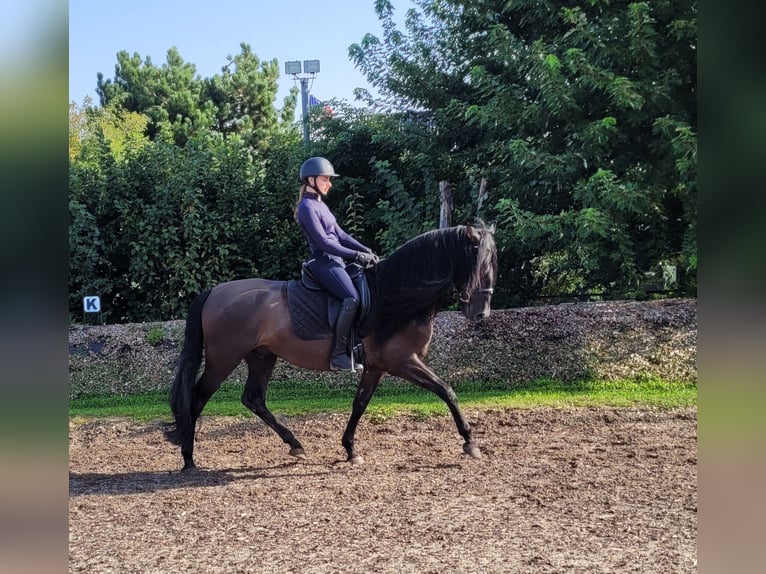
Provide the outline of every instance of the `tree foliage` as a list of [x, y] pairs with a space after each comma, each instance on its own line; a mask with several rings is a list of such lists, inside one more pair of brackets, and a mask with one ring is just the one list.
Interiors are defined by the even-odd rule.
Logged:
[[281, 262], [261, 250], [274, 225], [274, 204], [265, 171], [276, 158], [268, 155], [270, 147], [295, 147], [294, 127], [287, 121], [294, 113], [295, 93], [287, 97], [279, 119], [274, 103], [278, 76], [276, 62], [261, 63], [245, 43], [220, 76], [204, 79], [195, 76], [195, 66], [184, 62], [175, 49], [168, 50], [168, 62], [159, 69], [147, 60], [120, 51], [114, 81], [97, 77], [101, 107], [70, 105], [70, 309], [75, 309], [84, 294], [100, 294], [109, 303], [106, 315], [109, 320], [156, 320], [178, 317], [194, 294], [222, 280], [256, 275], [261, 267], [270, 271]]
[[[168, 50], [165, 63], [159, 67], [155, 66], [149, 57], [142, 59], [138, 53], [118, 52], [114, 79], [104, 79], [103, 74], [98, 73], [97, 90], [102, 107], [117, 105], [128, 111], [144, 114], [149, 117], [147, 135], [153, 139], [159, 137], [172, 138], [177, 145], [184, 145], [192, 135], [212, 131], [224, 134], [237, 134], [255, 149], [261, 149], [272, 132], [276, 129], [279, 116], [274, 104], [278, 88], [279, 67], [276, 60], [262, 62], [247, 43], [240, 43], [240, 54], [229, 57], [220, 74], [204, 79], [196, 75], [196, 66], [184, 61], [176, 47]], [[296, 98], [294, 92], [285, 100], [281, 119], [291, 118], [295, 108]]]
[[439, 209], [438, 190], [432, 157], [427, 151], [426, 133], [416, 122], [408, 121], [407, 116], [398, 114], [373, 114], [369, 110], [352, 108], [340, 102], [334, 102], [333, 115], [318, 110], [312, 117], [313, 132], [311, 154], [331, 157], [337, 173], [343, 175], [336, 182], [328, 202], [336, 213], [343, 213], [349, 222], [355, 222], [359, 237], [363, 242], [384, 254], [389, 253], [413, 236], [437, 226]]
[[202, 79], [173, 47], [160, 67], [134, 53], [119, 52], [113, 79], [96, 78], [100, 105], [70, 105], [70, 312], [75, 313], [84, 295], [102, 295], [108, 321], [144, 321], [182, 317], [195, 293], [223, 280], [251, 276], [296, 279], [307, 248], [292, 215], [297, 199], [299, 165], [312, 154], [329, 157], [340, 174], [327, 201], [344, 227], [384, 257], [413, 236], [439, 225], [439, 182], [450, 182], [454, 200], [453, 223], [468, 223], [478, 217], [497, 224], [500, 275], [495, 305], [524, 305], [549, 296], [645, 297], [649, 285], [661, 289], [670, 269], [679, 270], [675, 293], [696, 294], [697, 238], [696, 1], [617, 2], [604, 0], [416, 0], [399, 30], [390, 0], [375, 0], [384, 35], [366, 35], [349, 49], [349, 56], [382, 96], [376, 99], [360, 91], [368, 105], [364, 109], [336, 99], [311, 109], [309, 145], [302, 141], [300, 125], [294, 121], [298, 90], [294, 88], [277, 109], [277, 60], [261, 61], [244, 42], [215, 76]]
[[166, 141], [145, 146], [121, 161], [106, 162], [93, 168], [81, 164], [70, 171], [70, 262], [75, 273], [70, 279], [70, 291], [74, 301], [94, 290], [110, 301], [114, 319], [152, 320], [173, 318], [188, 301], [189, 296], [220, 281], [252, 275], [259, 227], [253, 190], [259, 183], [247, 146], [236, 136], [224, 140], [219, 133], [200, 139], [192, 139], [182, 148]]
[[[441, 156], [446, 177], [471, 181], [480, 176], [490, 180], [493, 218], [499, 222], [504, 277], [525, 299], [545, 291], [546, 286], [571, 292], [597, 290], [620, 296], [638, 291], [646, 275], [665, 262], [685, 270], [684, 288], [694, 289], [696, 226], [696, 2], [647, 2], [483, 0], [469, 2], [417, 0], [407, 16], [405, 30], [396, 29], [392, 2], [380, 0], [375, 4], [384, 29], [383, 39], [368, 35], [350, 49], [351, 57], [383, 95], [386, 109], [426, 110], [435, 126], [431, 150]], [[464, 204], [471, 199], [465, 194], [457, 200]]]

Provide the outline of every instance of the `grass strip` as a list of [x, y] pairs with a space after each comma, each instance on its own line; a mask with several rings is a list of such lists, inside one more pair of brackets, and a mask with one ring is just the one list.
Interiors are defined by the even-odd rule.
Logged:
[[[640, 405], [667, 409], [697, 405], [697, 388], [695, 383], [668, 382], [659, 380], [623, 381], [583, 381], [566, 383], [545, 379], [512, 386], [500, 383], [464, 383], [454, 386], [461, 406], [481, 408], [589, 407], [610, 406], [624, 407]], [[355, 390], [353, 385], [334, 385], [293, 381], [273, 381], [268, 389], [267, 402], [272, 412], [289, 416], [317, 413], [350, 412]], [[70, 400], [69, 417], [80, 418], [128, 417], [137, 420], [171, 419], [167, 390], [133, 395], [87, 396]], [[434, 394], [407, 383], [384, 381], [375, 394], [366, 412], [373, 417], [386, 417], [403, 412], [424, 416], [449, 412], [446, 405]], [[204, 415], [247, 416], [251, 413], [239, 402], [244, 385], [237, 383], [225, 383], [205, 406]]]

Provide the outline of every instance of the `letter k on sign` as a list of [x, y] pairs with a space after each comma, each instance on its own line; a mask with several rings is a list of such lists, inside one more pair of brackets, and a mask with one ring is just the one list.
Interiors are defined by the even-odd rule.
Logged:
[[83, 298], [84, 311], [87, 313], [100, 312], [100, 297], [96, 296], [88, 296]]

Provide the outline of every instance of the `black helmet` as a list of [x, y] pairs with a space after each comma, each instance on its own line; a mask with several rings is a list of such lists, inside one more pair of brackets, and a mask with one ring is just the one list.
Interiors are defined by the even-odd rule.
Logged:
[[300, 178], [303, 182], [307, 177], [314, 177], [322, 175], [327, 176], [337, 176], [331, 163], [326, 159], [322, 157], [311, 157], [303, 163], [300, 169]]

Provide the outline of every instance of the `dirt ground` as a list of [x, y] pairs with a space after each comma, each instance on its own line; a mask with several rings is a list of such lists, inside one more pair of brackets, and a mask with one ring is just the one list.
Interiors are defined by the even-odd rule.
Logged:
[[462, 442], [449, 416], [422, 419], [404, 416], [378, 421], [363, 417], [355, 440], [367, 463], [355, 467], [345, 462], [340, 440], [346, 421], [345, 414], [284, 418], [306, 448], [308, 459], [300, 462], [287, 455], [288, 447], [257, 419], [203, 417], [195, 449], [199, 473], [181, 474], [180, 450], [165, 441], [158, 423], [136, 424], [123, 419], [70, 424], [69, 572], [106, 573], [369, 573], [489, 573], [596, 572], [684, 573], [697, 571], [697, 410], [602, 409], [465, 410], [484, 455], [479, 461], [462, 454]]

